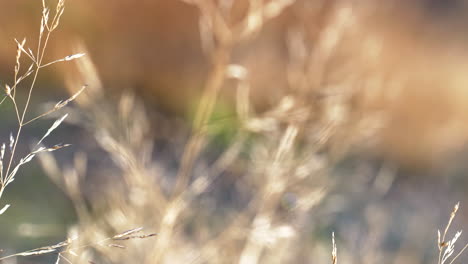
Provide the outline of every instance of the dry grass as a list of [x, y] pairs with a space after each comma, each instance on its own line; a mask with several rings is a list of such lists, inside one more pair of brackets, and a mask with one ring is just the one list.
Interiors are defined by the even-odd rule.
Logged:
[[336, 264], [338, 263], [337, 250], [337, 246], [336, 246], [334, 233], [332, 233], [332, 264]]
[[450, 259], [454, 252], [454, 247], [456, 242], [461, 235], [462, 231], [458, 231], [450, 241], [448, 241], [445, 239], [448, 231], [452, 223], [453, 219], [454, 219], [459, 208], [459, 202], [454, 207], [453, 211], [451, 212], [449, 220], [447, 225], [444, 231], [442, 237], [439, 229], [438, 231], [438, 241], [437, 239], [439, 250], [439, 255], [438, 262], [439, 264], [448, 263], [450, 264], [455, 262], [458, 258], [468, 246], [468, 242], [459, 252], [459, 253]]
[[81, 245], [76, 242], [79, 238], [69, 238], [65, 241], [63, 241], [54, 245], [42, 247], [6, 256], [0, 257], [0, 261], [9, 259], [17, 257], [34, 256], [48, 254], [56, 254], [57, 258], [56, 263], [60, 263], [62, 261], [69, 263], [71, 263], [67, 256], [69, 255], [74, 256], [78, 256], [83, 249], [90, 247], [104, 247], [125, 249], [125, 245], [121, 243], [126, 240], [137, 239], [142, 239], [150, 237], [155, 236], [155, 234], [139, 234], [142, 230], [142, 228], [136, 228], [121, 233], [94, 243]]
[[[6, 100], [10, 100], [14, 107], [18, 124], [16, 135], [10, 134], [10, 140], [8, 149], [5, 143], [2, 143], [0, 157], [0, 199], [7, 188], [15, 179], [21, 166], [29, 162], [37, 155], [46, 152], [52, 152], [70, 145], [64, 144], [58, 144], [51, 147], [44, 147], [42, 143], [64, 120], [67, 116], [67, 114], [56, 120], [37, 143], [33, 147], [32, 151], [18, 160], [16, 153], [17, 147], [24, 127], [33, 122], [49, 115], [61, 109], [77, 98], [86, 87], [84, 86], [69, 98], [63, 101], [56, 103], [53, 108], [37, 116], [31, 118], [27, 116], [32, 96], [40, 70], [59, 62], [70, 61], [81, 57], [85, 54], [79, 53], [71, 55], [49, 62], [44, 62], [47, 45], [52, 34], [56, 30], [58, 26], [65, 7], [65, 0], [59, 0], [51, 21], [50, 18], [50, 10], [46, 5], [44, 0], [42, 2], [43, 7], [37, 48], [35, 52], [26, 46], [26, 39], [20, 42], [16, 41], [17, 44], [16, 63], [14, 70], [14, 83], [11, 85], [5, 84], [5, 94], [0, 103], [1, 104]], [[59, 254], [56, 263], [58, 263], [63, 259], [68, 262], [64, 255], [65, 253], [76, 254], [77, 250], [86, 246], [75, 246], [74, 239], [67, 239], [67, 240], [52, 246], [48, 246], [6, 256], [1, 256], [0, 261], [22, 256], [27, 256], [40, 255], [54, 253]], [[134, 235], [142, 230], [139, 228], [119, 234], [97, 243], [99, 245], [106, 242], [125, 240], [136, 238], [144, 238], [155, 235]], [[17, 95], [17, 91], [29, 77], [32, 79], [29, 85], [26, 101], [22, 107], [20, 104]], [[22, 72], [22, 55], [27, 56], [29, 66], [26, 70]], [[6, 204], [0, 210], [0, 215], [5, 213], [11, 204]], [[108, 244], [107, 246], [121, 247], [118, 244]]]
[[[41, 146], [42, 141], [54, 130], [60, 125], [67, 115], [65, 115], [54, 122], [50, 128], [38, 142], [31, 152], [22, 158], [15, 164], [17, 146], [24, 127], [33, 122], [54, 112], [59, 110], [75, 99], [83, 90], [83, 88], [66, 100], [58, 103], [50, 110], [38, 116], [28, 119], [27, 115], [36, 81], [40, 70], [62, 61], [70, 61], [79, 58], [84, 55], [80, 53], [72, 55], [50, 62], [44, 62], [44, 57], [47, 45], [52, 34], [57, 28], [64, 10], [64, 1], [62, 0], [57, 3], [55, 12], [51, 20], [49, 20], [50, 10], [42, 0], [43, 9], [41, 23], [37, 48], [35, 52], [26, 46], [26, 39], [20, 42], [16, 41], [17, 44], [16, 63], [14, 70], [14, 83], [11, 85], [5, 83], [5, 95], [0, 102], [2, 103], [7, 99], [12, 101], [16, 115], [18, 126], [15, 135], [10, 134], [9, 150], [4, 143], [1, 148], [0, 163], [0, 169], [1, 173], [0, 180], [0, 199], [7, 186], [13, 182], [18, 171], [21, 166], [31, 161], [38, 153], [54, 151], [68, 145], [56, 145], [49, 148]], [[30, 75], [32, 79], [29, 85], [27, 96], [24, 106], [20, 106], [17, 96], [17, 90]], [[21, 74], [22, 55], [27, 57], [29, 67]], [[6, 205], [0, 210], [1, 214], [5, 212], [9, 205]], [[6, 162], [4, 167], [4, 157]]]
[[[289, 8], [304, 8], [304, 15], [321, 12], [320, 4], [311, 6], [304, 2], [287, 0], [247, 1], [241, 19], [230, 19], [230, 15], [237, 7], [235, 1], [225, 1], [223, 5], [215, 1], [187, 0], [199, 13], [202, 46], [211, 66], [186, 142], [182, 145], [173, 133], [164, 135], [178, 157], [176, 169], [170, 169], [163, 158], [154, 155], [154, 128], [141, 102], [131, 93], [123, 94], [116, 105], [110, 100], [90, 59], [79, 53], [48, 63], [43, 60], [49, 37], [57, 27], [64, 9], [64, 2], [59, 0], [53, 20], [49, 21], [49, 10], [44, 3], [37, 53], [28, 50], [23, 42], [19, 42], [14, 84], [6, 87], [6, 96], [14, 105], [18, 121], [17, 135], [12, 137], [6, 169], [2, 169], [5, 143], [2, 148], [0, 195], [13, 180], [19, 168], [41, 152], [40, 161], [51, 180], [69, 196], [77, 213], [77, 224], [69, 229], [68, 239], [54, 245], [1, 257], [0, 260], [46, 254], [57, 254], [56, 263], [235, 263], [245, 264], [266, 263], [297, 263], [312, 262], [313, 253], [322, 245], [318, 240], [315, 248], [308, 240], [307, 228], [311, 212], [327, 198], [335, 185], [332, 170], [353, 147], [371, 142], [387, 117], [384, 110], [370, 111], [366, 99], [370, 92], [358, 85], [372, 77], [367, 69], [351, 70], [340, 52], [346, 51], [345, 41], [360, 41], [353, 38], [361, 30], [360, 16], [366, 12], [345, 1], [337, 1], [331, 7], [323, 28], [312, 34], [299, 25], [291, 31], [286, 41], [288, 52], [286, 71], [288, 82], [285, 92], [269, 109], [259, 112], [252, 106], [251, 93], [254, 78], [248, 65], [234, 62], [236, 50], [262, 32], [263, 28]], [[65, 146], [41, 147], [42, 140], [63, 122], [67, 114], [57, 119], [32, 151], [15, 165], [16, 148], [23, 127], [62, 108], [74, 115], [74, 122], [85, 127], [104, 154], [77, 152], [72, 165], [61, 165], [49, 152]], [[73, 95], [39, 116], [28, 119], [26, 115], [39, 70], [52, 64], [76, 59], [81, 76], [70, 76], [68, 83]], [[235, 87], [236, 133], [215, 160], [207, 158], [214, 135], [212, 120], [220, 95], [229, 82]], [[448, 243], [445, 237], [458, 209], [457, 204], [442, 237], [439, 232], [439, 263], [454, 263], [467, 246], [451, 259], [460, 232]], [[392, 169], [384, 167], [377, 177], [375, 195], [383, 196], [388, 190], [394, 177]], [[94, 155], [105, 155], [113, 163], [100, 173], [88, 167], [87, 160]], [[31, 75], [32, 80], [24, 108], [19, 105], [15, 94], [20, 82]], [[96, 174], [105, 179], [93, 193], [88, 191], [87, 176]], [[364, 52], [352, 55], [352, 60], [378, 63], [377, 54]], [[20, 55], [25, 55], [33, 62], [25, 74], [20, 74]], [[229, 191], [239, 200], [234, 203], [218, 201]], [[337, 264], [337, 250], [334, 233], [332, 233], [332, 263]], [[120, 232], [136, 226], [146, 227], [150, 234], [140, 234], [142, 227]], [[68, 107], [68, 103], [74, 99], [79, 107]], [[159, 126], [164, 127], [167, 120], [160, 118]], [[308, 45], [309, 38], [313, 38], [315, 46]], [[370, 257], [362, 263], [373, 263]], [[379, 222], [377, 228], [386, 226]]]

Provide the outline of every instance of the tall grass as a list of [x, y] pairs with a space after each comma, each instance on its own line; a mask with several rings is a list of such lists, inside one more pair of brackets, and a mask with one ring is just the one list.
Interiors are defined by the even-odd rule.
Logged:
[[[47, 254], [57, 254], [56, 263], [236, 263], [244, 264], [267, 263], [310, 263], [322, 244], [318, 241], [309, 241], [307, 230], [312, 210], [328, 199], [335, 185], [333, 170], [353, 146], [371, 140], [381, 127], [381, 112], [363, 115], [361, 102], [355, 98], [361, 91], [355, 79], [367, 73], [356, 72], [340, 75], [342, 69], [330, 69], [341, 57], [335, 53], [359, 27], [356, 18], [359, 10], [346, 1], [337, 1], [332, 7], [324, 27], [314, 37], [314, 45], [309, 45], [306, 29], [298, 27], [291, 31], [286, 41], [288, 52], [286, 93], [265, 111], [257, 112], [251, 101], [252, 69], [233, 59], [238, 48], [262, 32], [263, 28], [296, 3], [290, 0], [248, 1], [241, 20], [231, 19], [230, 14], [235, 9], [235, 1], [225, 1], [224, 5], [202, 0], [183, 1], [198, 9], [201, 46], [211, 66], [188, 136], [180, 145], [172, 132], [166, 136], [177, 157], [176, 170], [164, 162], [164, 157], [155, 156], [153, 136], [156, 132], [143, 105], [133, 93], [124, 93], [115, 104], [106, 93], [91, 58], [84, 57], [85, 46], [79, 46], [80, 52], [52, 62], [44, 62], [46, 47], [52, 32], [57, 28], [64, 10], [64, 0], [59, 0], [52, 19], [44, 1], [37, 51], [33, 52], [25, 46], [26, 41], [18, 42], [14, 84], [6, 86], [4, 99], [13, 102], [18, 124], [15, 136], [11, 136], [9, 152], [5, 143], [1, 152], [0, 196], [17, 174], [19, 168], [40, 153], [40, 162], [52, 181], [68, 195], [77, 213], [77, 224], [69, 228], [66, 240], [56, 244], [6, 256], [0, 256], [0, 260]], [[69, 145], [42, 146], [43, 140], [64, 121], [67, 115], [57, 119], [29, 154], [17, 161], [16, 149], [23, 127], [63, 108], [80, 114], [78, 121], [93, 137], [96, 144], [114, 164], [100, 174], [88, 166], [88, 156], [103, 154], [77, 152], [71, 165], [60, 164], [49, 152]], [[39, 70], [59, 62], [79, 59], [75, 61], [81, 76], [70, 76], [68, 84], [73, 96], [56, 104], [51, 110], [32, 118], [26, 117]], [[207, 158], [214, 135], [212, 118], [216, 110], [220, 95], [228, 83], [234, 83], [236, 131], [226, 146], [214, 159]], [[461, 232], [447, 243], [445, 237], [458, 209], [458, 204], [453, 211], [446, 229], [438, 240], [439, 252], [438, 264], [454, 263], [467, 246], [450, 259]], [[376, 189], [377, 196], [385, 194], [394, 177], [392, 169], [383, 168]], [[108, 181], [99, 185], [99, 192], [86, 193], [86, 175], [97, 174]], [[16, 90], [31, 75], [31, 81], [24, 106], [19, 106]], [[332, 232], [332, 243], [327, 250], [333, 264], [338, 263], [337, 243]], [[31, 66], [21, 75], [21, 59], [25, 57], [31, 61]], [[330, 75], [342, 77], [337, 84], [329, 85]], [[228, 193], [236, 197], [236, 201], [219, 201]], [[160, 117], [156, 129], [172, 122]], [[149, 229], [150, 234], [142, 234], [142, 227]], [[68, 106], [70, 101], [76, 101], [77, 107]], [[372, 249], [376, 245], [365, 244], [365, 248]], [[365, 53], [360, 59], [371, 60]], [[8, 204], [0, 212], [5, 214]]]
[[[65, 8], [65, 0], [59, 0], [52, 15], [50, 9], [46, 5], [45, 0], [42, 0], [42, 14], [38, 40], [36, 50], [34, 51], [26, 46], [26, 38], [20, 42], [15, 40], [17, 45], [16, 62], [14, 69], [14, 80], [13, 84], [4, 84], [4, 90], [5, 94], [0, 102], [1, 105], [6, 100], [10, 100], [14, 108], [17, 120], [17, 125], [16, 132], [10, 134], [10, 140], [8, 144], [3, 143], [1, 147], [0, 158], [0, 199], [8, 186], [14, 182], [15, 178], [19, 174], [19, 169], [25, 164], [29, 162], [37, 155], [42, 153], [55, 151], [70, 145], [67, 144], [58, 144], [51, 147], [45, 147], [42, 143], [64, 120], [67, 116], [67, 114], [56, 120], [34, 146], [31, 152], [21, 158], [17, 158], [17, 147], [21, 139], [23, 129], [29, 124], [45, 117], [61, 109], [77, 98], [86, 87], [85, 85], [69, 98], [55, 104], [53, 108], [37, 116], [33, 117], [28, 116], [29, 108], [40, 70], [60, 62], [69, 61], [82, 57], [84, 53], [79, 53], [67, 56], [63, 58], [47, 62], [45, 60], [46, 49], [52, 34], [59, 26], [60, 20]], [[63, 253], [72, 253], [77, 250], [73, 243], [73, 239], [67, 239], [67, 240], [52, 246], [48, 246], [6, 256], [0, 256], [0, 261], [20, 256], [25, 256], [40, 255], [50, 253], [58, 253], [57, 263], [66, 258]], [[142, 238], [152, 235], [135, 235], [141, 229], [134, 229], [111, 237], [107, 240], [114, 241], [125, 240], [137, 237]], [[24, 86], [28, 87], [24, 105], [20, 105], [17, 90]], [[11, 205], [6, 203], [0, 210], [0, 215], [4, 214]], [[26, 63], [30, 66], [23, 71], [22, 63]], [[26, 62], [22, 59], [26, 56]], [[23, 84], [30, 80], [29, 84]]]
[[[49, 129], [44, 135], [36, 144], [31, 152], [16, 162], [16, 150], [24, 127], [33, 122], [54, 112], [59, 110], [75, 99], [83, 90], [83, 88], [66, 100], [58, 103], [50, 110], [33, 118], [27, 116], [32, 96], [40, 70], [59, 62], [73, 60], [85, 55], [80, 53], [64, 57], [64, 58], [49, 62], [44, 61], [47, 45], [52, 34], [57, 28], [64, 10], [64, 0], [60, 0], [57, 4], [54, 14], [50, 17], [50, 10], [42, 0], [43, 7], [39, 35], [35, 52], [26, 46], [26, 39], [20, 42], [15, 40], [17, 45], [16, 60], [16, 64], [14, 70], [14, 81], [12, 85], [6, 84], [4, 86], [5, 95], [1, 101], [1, 103], [8, 99], [12, 102], [17, 120], [17, 128], [15, 133], [10, 134], [9, 149], [4, 142], [1, 148], [0, 163], [0, 199], [7, 186], [13, 182], [20, 167], [33, 159], [35, 155], [44, 152], [54, 151], [68, 145], [56, 145], [50, 148], [41, 146], [42, 141], [55, 129], [60, 125], [67, 115], [65, 115], [53, 123]], [[17, 97], [17, 91], [29, 77], [32, 79], [28, 85], [27, 96], [24, 106], [21, 106]], [[26, 70], [22, 70], [22, 59], [25, 55], [28, 61], [23, 63], [27, 63], [29, 66]], [[0, 212], [4, 213], [9, 206], [6, 204]], [[53, 18], [50, 21], [49, 17]], [[5, 151], [7, 155], [5, 158]]]
[[438, 231], [438, 238], [437, 242], [438, 242], [439, 251], [438, 264], [450, 263], [454, 263], [460, 256], [468, 247], [468, 243], [454, 256], [452, 257], [453, 253], [455, 253], [454, 247], [458, 239], [461, 235], [462, 231], [458, 231], [451, 240], [447, 241], [446, 238], [447, 233], [452, 223], [453, 219], [454, 219], [459, 208], [459, 202], [454, 207], [452, 212], [451, 212], [449, 220], [447, 225], [442, 235], [439, 229]]

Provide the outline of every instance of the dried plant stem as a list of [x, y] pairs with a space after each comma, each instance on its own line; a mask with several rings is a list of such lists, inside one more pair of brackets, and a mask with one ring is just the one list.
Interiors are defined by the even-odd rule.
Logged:
[[207, 124], [213, 112], [219, 92], [225, 79], [226, 69], [228, 65], [231, 51], [231, 45], [227, 43], [218, 48], [213, 58], [214, 67], [212, 72], [208, 79], [206, 87], [204, 90], [195, 118], [192, 136], [189, 140], [183, 155], [180, 169], [177, 175], [177, 181], [174, 190], [173, 195], [177, 196], [187, 187], [190, 181], [190, 173], [205, 141], [207, 130]]
[[31, 250], [26, 251], [2, 257], [0, 257], [0, 261], [20, 256], [33, 256], [49, 254], [54, 253], [59, 255], [59, 259], [63, 254], [68, 253], [74, 255], [80, 250], [91, 247], [96, 246], [103, 246], [114, 247], [118, 244], [103, 244], [109, 241], [122, 241], [136, 239], [143, 239], [152, 237], [157, 235], [155, 233], [147, 234], [138, 234], [144, 229], [140, 227], [141, 228], [135, 228], [113, 236], [112, 237], [108, 237], [97, 242], [80, 245], [73, 246], [74, 242], [76, 242], [77, 238], [73, 239], [68, 238], [67, 240], [58, 243], [54, 245], [36, 248]]
[[[5, 175], [9, 175], [13, 161], [15, 157], [16, 149], [21, 133], [22, 129], [25, 124], [23, 124], [25, 116], [29, 106], [32, 94], [32, 92], [36, 82], [40, 67], [40, 64], [42, 60], [43, 55], [42, 53], [40, 57], [40, 61], [36, 62], [36, 69], [30, 86], [27, 99], [20, 119], [19, 120], [18, 128], [13, 146]], [[46, 38], [46, 42], [44, 44], [43, 52], [45, 52], [45, 47], [47, 44], [50, 35], [49, 31]], [[12, 99], [14, 103], [17, 114], [19, 113], [16, 105], [16, 101], [13, 96]], [[0, 194], [2, 193], [5, 186], [2, 185], [2, 192], [0, 192]]]
[[180, 213], [185, 206], [185, 203], [182, 197], [186, 190], [190, 190], [188, 186], [190, 182], [190, 176], [196, 160], [199, 155], [202, 148], [205, 143], [207, 131], [207, 125], [212, 114], [220, 91], [225, 79], [226, 69], [229, 63], [231, 52], [231, 43], [228, 41], [221, 43], [216, 49], [212, 58], [213, 64], [213, 69], [208, 78], [207, 83], [203, 92], [195, 118], [193, 126], [193, 133], [186, 146], [181, 161], [180, 168], [176, 177], [176, 182], [172, 194], [172, 198], [166, 207], [162, 221], [158, 240], [154, 252], [151, 258], [156, 263], [160, 262], [166, 249], [169, 245], [174, 231], [174, 226], [176, 223]]
[[55, 109], [51, 109], [44, 113], [29, 120], [23, 123], [23, 127], [24, 126], [35, 121], [52, 113], [56, 111]]
[[450, 260], [450, 264], [452, 263], [465, 251], [468, 246], [468, 243], [462, 248], [456, 256], [450, 259], [450, 258], [454, 252], [454, 246], [458, 239], [461, 235], [462, 231], [458, 231], [451, 240], [447, 241], [446, 242], [445, 238], [453, 220], [454, 219], [459, 208], [459, 202], [454, 207], [452, 211], [447, 225], [441, 237], [440, 229], [438, 232], [438, 239], [437, 239], [439, 251], [438, 264], [442, 264], [446, 263]]
[[336, 264], [338, 263], [337, 260], [338, 260], [337, 255], [337, 248], [335, 240], [335, 235], [333, 231], [332, 236], [332, 264]]
[[287, 154], [291, 154], [292, 147], [298, 133], [298, 127], [290, 124], [284, 133], [274, 156], [271, 166], [266, 169], [266, 184], [262, 191], [261, 197], [258, 205], [259, 209], [252, 223], [251, 231], [240, 257], [239, 263], [242, 264], [258, 263], [261, 255], [266, 245], [260, 241], [257, 241], [255, 235], [259, 225], [267, 226], [271, 226], [275, 207], [280, 199], [283, 192], [286, 187], [286, 183], [284, 182], [283, 171], [281, 167]]
[[[4, 191], [4, 190], [11, 181], [13, 179], [15, 170], [13, 170], [13, 161], [15, 160], [17, 147], [23, 127], [31, 121], [25, 122], [26, 115], [29, 109], [34, 88], [36, 84], [40, 69], [53, 63], [42, 65], [45, 53], [51, 34], [56, 28], [64, 9], [64, 0], [60, 0], [58, 1], [55, 14], [50, 27], [48, 23], [49, 10], [46, 6], [44, 0], [42, 2], [43, 7], [42, 11], [41, 26], [38, 39], [36, 55], [35, 57], [30, 49], [29, 52], [24, 49], [25, 39], [21, 43], [17, 41], [17, 53], [13, 88], [10, 88], [7, 84], [7, 96], [2, 101], [7, 97], [9, 97], [13, 103], [18, 123], [18, 126], [16, 136], [10, 138], [10, 154], [8, 163], [4, 175], [2, 166], [2, 175], [0, 183], [0, 199]], [[28, 93], [23, 109], [21, 111], [16, 99], [16, 89], [21, 81], [31, 74], [33, 72], [34, 72], [31, 83], [29, 86]], [[20, 58], [23, 53], [27, 55], [33, 62], [27, 72], [19, 78], [18, 75], [20, 68]], [[46, 115], [49, 113], [39, 116], [41, 117]]]
[[439, 264], [442, 263], [443, 250], [447, 245], [447, 243], [445, 239], [447, 233], [454, 218], [455, 217], [459, 207], [459, 203], [457, 203], [454, 207], [453, 211], [451, 212], [450, 217], [448, 223], [445, 228], [444, 232], [442, 236], [442, 240], [440, 237], [440, 231], [438, 234], [438, 241], [439, 253], [438, 262]]
[[461, 255], [468, 247], [468, 242], [460, 251], [452, 260], [449, 264], [455, 263], [454, 262], [459, 256], [461, 256]]

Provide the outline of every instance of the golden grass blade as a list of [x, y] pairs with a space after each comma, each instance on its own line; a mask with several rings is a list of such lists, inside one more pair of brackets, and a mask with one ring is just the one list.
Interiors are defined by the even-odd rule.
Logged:
[[54, 131], [64, 120], [68, 115], [69, 114], [65, 114], [65, 115], [55, 121], [51, 127], [48, 130], [45, 134], [39, 141], [37, 144], [38, 145], [40, 145], [45, 138], [50, 135], [50, 133]]

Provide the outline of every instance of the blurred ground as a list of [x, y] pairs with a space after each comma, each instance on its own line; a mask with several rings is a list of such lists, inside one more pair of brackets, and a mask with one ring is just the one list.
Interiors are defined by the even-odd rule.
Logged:
[[[454, 203], [461, 200], [462, 209], [457, 223], [460, 228], [468, 228], [468, 201], [465, 159], [468, 127], [466, 117], [468, 112], [467, 37], [466, 33], [468, 6], [466, 1], [421, 0], [408, 3], [389, 1], [384, 3], [368, 0], [359, 4], [372, 11], [368, 17], [359, 17], [360, 29], [344, 39], [327, 69], [332, 73], [323, 81], [329, 85], [337, 84], [337, 78], [350, 72], [350, 79], [363, 90], [351, 102], [359, 107], [358, 115], [379, 111], [387, 112], [385, 127], [369, 145], [354, 146], [348, 155], [333, 170], [336, 187], [317, 210], [310, 239], [328, 239], [329, 230], [334, 229], [342, 246], [345, 258], [356, 262], [373, 252], [372, 241], [384, 241], [378, 245], [386, 251], [400, 253], [377, 263], [428, 263], [436, 249], [435, 244], [436, 230], [442, 227]], [[198, 14], [195, 8], [177, 0], [137, 1], [128, 0], [102, 1], [83, 0], [67, 2], [63, 21], [59, 32], [51, 41], [49, 59], [70, 55], [80, 43], [85, 45], [99, 72], [110, 105], [116, 102], [124, 90], [131, 90], [144, 101], [152, 128], [161, 139], [155, 141], [159, 160], [169, 163], [167, 170], [173, 172], [178, 163], [180, 143], [186, 141], [193, 112], [210, 69], [210, 64], [203, 51], [198, 30]], [[315, 46], [314, 35], [327, 25], [329, 14], [337, 1], [317, 2], [318, 7], [311, 1], [306, 9], [293, 5], [280, 16], [266, 24], [262, 32], [245, 41], [234, 50], [233, 61], [247, 67], [252, 78], [252, 99], [255, 109], [260, 113], [278, 102], [290, 88], [290, 77], [286, 74], [288, 50], [286, 40], [298, 26], [303, 26], [311, 48]], [[24, 170], [6, 196], [14, 205], [7, 215], [0, 217], [0, 248], [13, 248], [17, 251], [60, 240], [75, 217], [67, 198], [33, 165]], [[40, 4], [31, 0], [4, 1], [0, 2], [0, 85], [11, 81], [15, 56], [14, 38], [21, 39], [26, 35], [32, 47], [40, 19]], [[62, 99], [68, 95], [64, 85], [72, 78], [80, 82], [75, 64], [66, 64], [46, 70], [40, 76], [33, 109], [39, 112], [41, 102]], [[72, 124], [57, 132], [55, 138], [74, 144], [74, 150], [63, 150], [57, 159], [66, 161], [71, 152], [95, 150], [94, 141], [81, 129]], [[221, 119], [234, 113], [235, 93], [228, 84], [221, 97], [217, 112]], [[230, 132], [237, 123], [225, 122], [218, 142], [212, 145], [206, 159], [210, 160], [229, 142]], [[111, 161], [101, 159], [100, 154], [90, 154], [90, 170], [98, 171]], [[8, 113], [1, 111], [1, 139], [7, 139], [11, 120]], [[245, 12], [245, 1], [235, 1], [236, 9], [230, 20], [235, 21]], [[386, 226], [380, 237], [369, 237], [376, 226]], [[29, 224], [42, 231], [36, 238], [28, 234]], [[36, 131], [47, 127], [31, 127], [27, 136], [38, 137]], [[380, 174], [385, 169], [393, 170], [394, 176], [387, 179]], [[100, 192], [91, 187], [89, 196], [95, 197]], [[372, 76], [363, 83], [355, 76]], [[174, 142], [166, 142], [167, 135], [174, 135]], [[372, 53], [379, 54], [377, 61], [372, 61]], [[359, 251], [362, 256], [351, 256]], [[394, 219], [385, 219], [392, 214]]]

